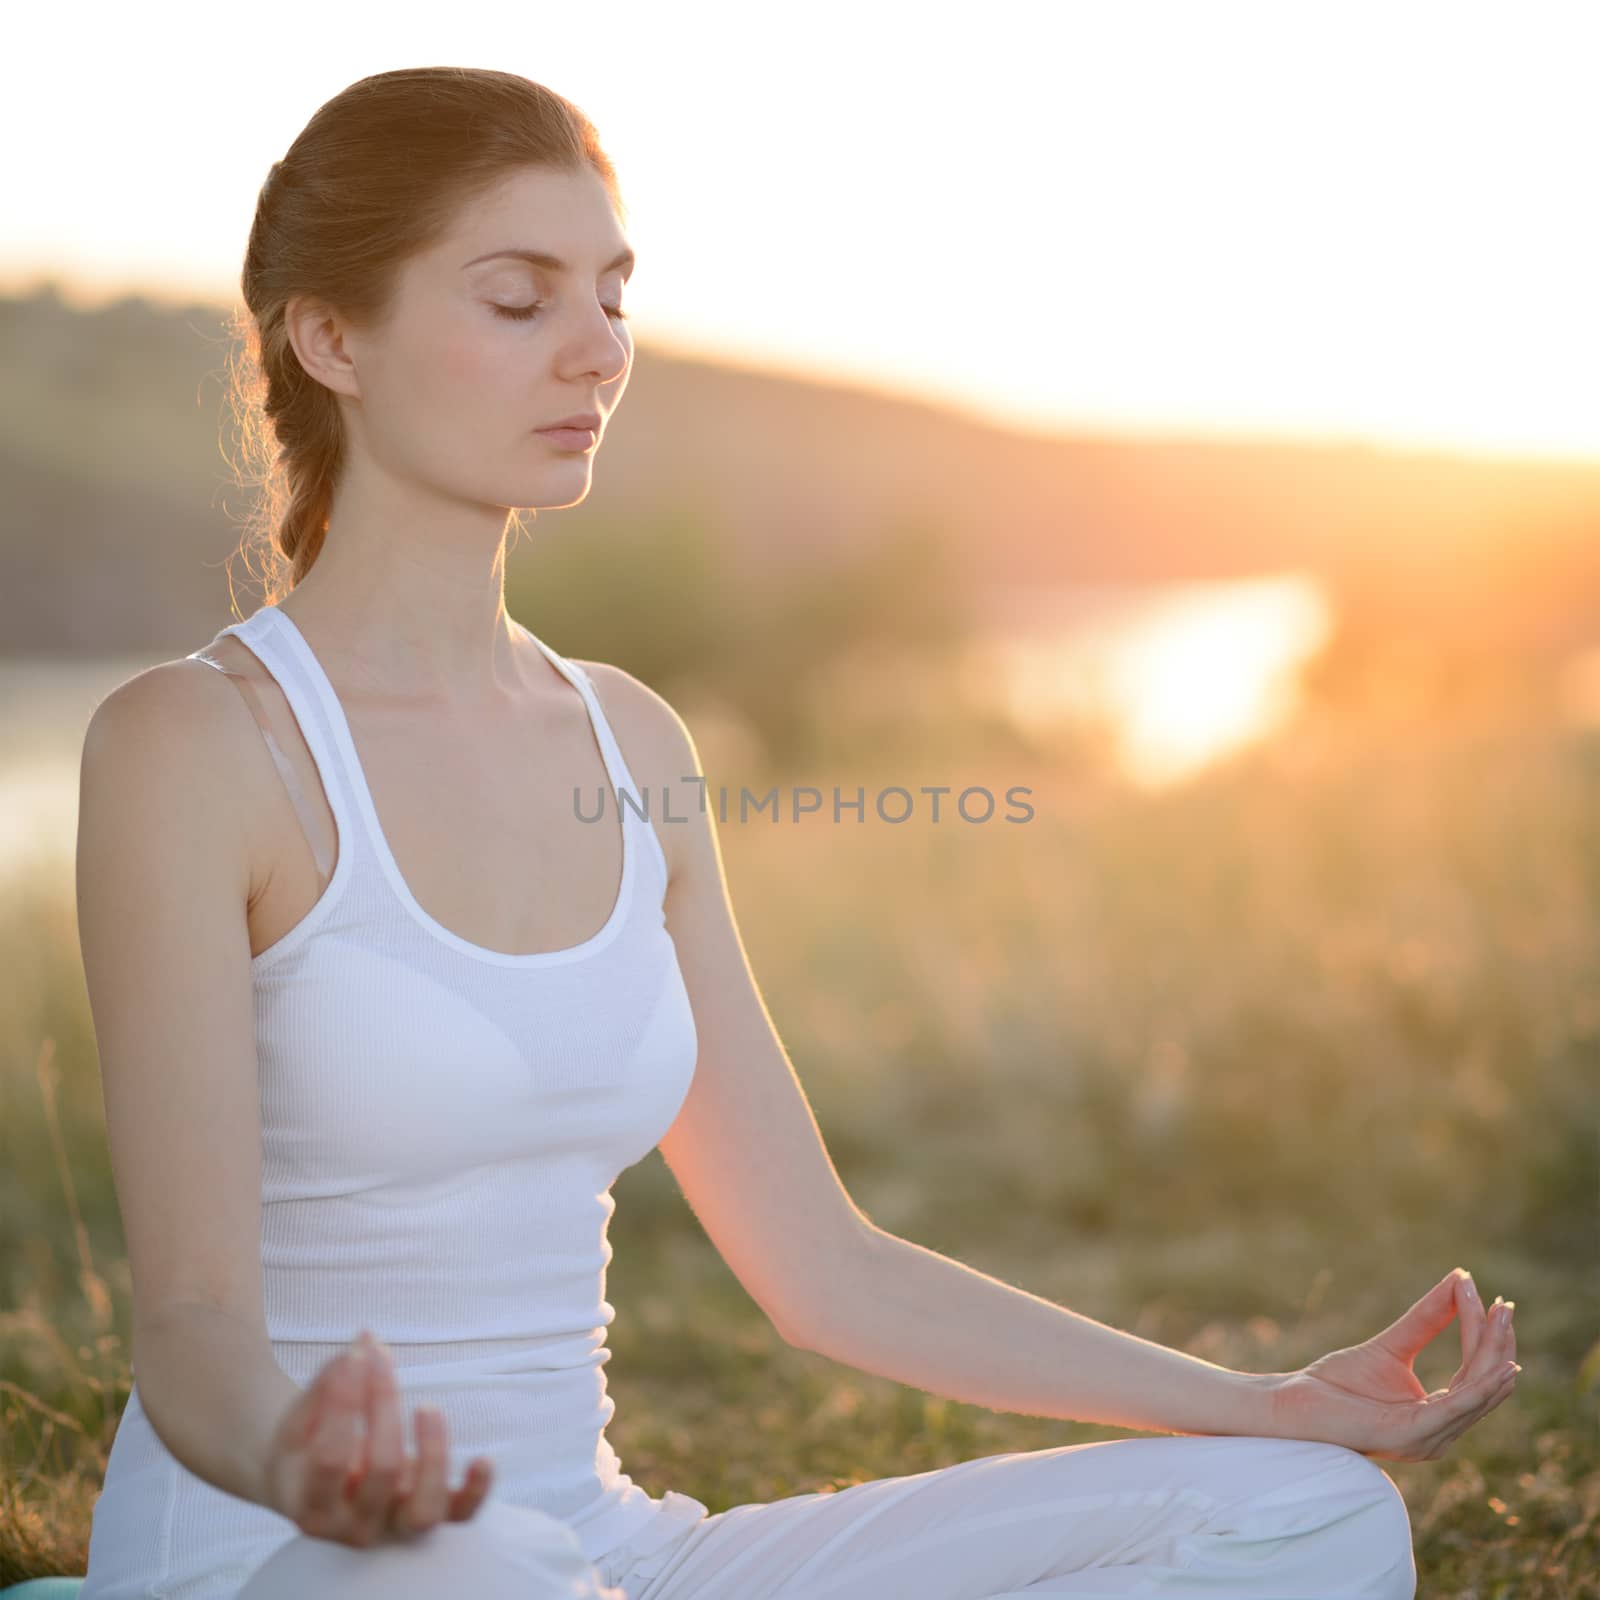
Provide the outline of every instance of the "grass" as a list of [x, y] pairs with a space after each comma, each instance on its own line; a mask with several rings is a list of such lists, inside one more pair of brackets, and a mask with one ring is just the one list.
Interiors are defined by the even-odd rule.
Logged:
[[[1282, 1370], [1377, 1332], [1454, 1265], [1469, 1266], [1485, 1294], [1518, 1301], [1518, 1393], [1434, 1463], [1384, 1463], [1411, 1509], [1424, 1596], [1561, 1600], [1600, 1595], [1600, 1380], [1596, 1092], [1600, 1059], [1600, 737], [1518, 724], [1387, 736], [1322, 726], [1166, 794], [1131, 794], [1078, 763], [1053, 767], [1015, 751], [922, 775], [884, 746], [837, 754], [839, 783], [1033, 783], [1036, 817], [1026, 825], [886, 824], [723, 825], [723, 852], [750, 957], [844, 1181], [874, 1222], [1098, 1319], [1245, 1370]], [[93, 1501], [128, 1385], [129, 1290], [67, 880], [56, 877], [12, 898], [0, 946], [11, 980], [0, 1085], [0, 1466], [0, 1581], [84, 1568]], [[1004, 1452], [1125, 1435], [1119, 1431], [962, 1405], [783, 1346], [703, 1236], [656, 1152], [619, 1179], [607, 1295], [618, 1307], [606, 1376], [618, 1410], [608, 1435], [637, 1483], [694, 1494], [714, 1510]], [[1454, 1327], [1417, 1362], [1429, 1387], [1445, 1383], [1460, 1357]]]

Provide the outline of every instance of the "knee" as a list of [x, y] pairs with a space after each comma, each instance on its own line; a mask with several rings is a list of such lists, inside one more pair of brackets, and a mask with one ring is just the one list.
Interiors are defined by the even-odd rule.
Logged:
[[490, 1500], [467, 1522], [445, 1522], [409, 1540], [382, 1543], [364, 1549], [298, 1534], [276, 1549], [247, 1579], [236, 1600], [449, 1600], [468, 1595], [473, 1600], [622, 1600], [620, 1591], [603, 1586], [594, 1566], [584, 1557], [575, 1532], [567, 1524], [540, 1511]]
[[1367, 1464], [1375, 1478], [1372, 1491], [1376, 1505], [1377, 1535], [1381, 1556], [1386, 1562], [1379, 1579], [1378, 1600], [1413, 1600], [1418, 1586], [1414, 1555], [1414, 1536], [1403, 1494], [1390, 1476], [1376, 1463], [1369, 1460]]
[[1347, 1493], [1358, 1502], [1354, 1513], [1361, 1528], [1361, 1564], [1366, 1578], [1360, 1592], [1364, 1600], [1414, 1600], [1417, 1584], [1414, 1556], [1414, 1538], [1408, 1508], [1399, 1487], [1378, 1462], [1344, 1446], [1328, 1445], [1329, 1452], [1338, 1452], [1350, 1486]]
[[1414, 1600], [1417, 1582], [1409, 1511], [1397, 1485], [1376, 1461], [1348, 1447], [1324, 1441], [1262, 1441], [1253, 1450], [1252, 1488], [1215, 1518], [1211, 1528], [1228, 1538], [1243, 1537], [1248, 1542], [1281, 1540], [1281, 1558], [1296, 1572], [1303, 1564], [1337, 1574], [1338, 1593], [1352, 1600]]

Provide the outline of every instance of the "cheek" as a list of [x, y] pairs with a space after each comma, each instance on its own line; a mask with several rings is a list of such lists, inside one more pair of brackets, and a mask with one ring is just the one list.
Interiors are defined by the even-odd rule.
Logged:
[[461, 313], [441, 317], [412, 348], [406, 376], [415, 393], [452, 406], [466, 405], [511, 382], [519, 365], [514, 342], [490, 313], [471, 307]]

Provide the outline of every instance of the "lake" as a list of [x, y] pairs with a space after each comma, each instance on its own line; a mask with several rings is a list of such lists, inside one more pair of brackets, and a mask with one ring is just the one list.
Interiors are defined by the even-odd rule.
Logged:
[[[1331, 634], [1335, 611], [1322, 585], [1309, 574], [1289, 572], [1240, 579], [1125, 588], [1078, 586], [997, 591], [963, 669], [976, 694], [996, 700], [1005, 714], [1034, 735], [1089, 717], [1114, 730], [1116, 762], [1129, 781], [1150, 788], [1179, 783], [1217, 757], [1269, 736], [1296, 715], [1298, 673]], [[69, 866], [75, 846], [78, 766], [84, 730], [95, 706], [115, 685], [164, 657], [158, 653], [75, 662], [27, 658], [0, 661], [0, 873]]]
[[1270, 736], [1292, 720], [1299, 706], [1298, 673], [1332, 635], [1337, 613], [1325, 586], [1311, 574], [1288, 572], [1239, 579], [1128, 587], [1038, 587], [997, 592], [989, 632], [977, 647], [971, 670], [993, 685], [1009, 717], [1038, 735], [1079, 718], [1095, 719], [1112, 732], [1115, 762], [1125, 778], [1144, 788], [1158, 788], [1182, 781], [1219, 757]]

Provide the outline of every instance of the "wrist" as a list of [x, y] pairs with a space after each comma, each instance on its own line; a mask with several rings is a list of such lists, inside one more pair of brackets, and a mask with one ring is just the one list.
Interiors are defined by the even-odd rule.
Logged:
[[1148, 1426], [1156, 1430], [1184, 1434], [1275, 1437], [1281, 1425], [1276, 1400], [1277, 1387], [1287, 1375], [1278, 1373], [1252, 1373], [1205, 1361], [1205, 1401], [1201, 1407], [1187, 1406], [1182, 1413], [1174, 1411], [1156, 1421], [1121, 1425]]
[[288, 1515], [280, 1501], [279, 1490], [280, 1469], [282, 1464], [280, 1440], [288, 1421], [289, 1412], [295, 1401], [279, 1417], [269, 1439], [264, 1456], [260, 1461], [254, 1496], [262, 1506], [282, 1516]]
[[1284, 1383], [1292, 1374], [1284, 1372], [1238, 1373], [1248, 1425], [1239, 1431], [1263, 1437], [1288, 1437], [1282, 1431], [1282, 1420], [1278, 1402], [1278, 1396]]

